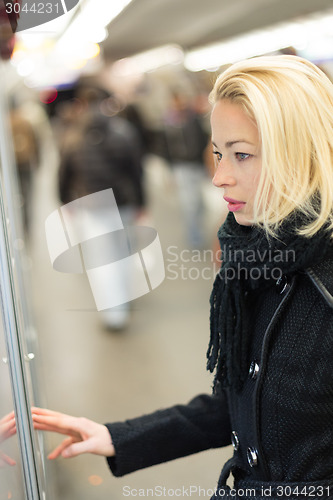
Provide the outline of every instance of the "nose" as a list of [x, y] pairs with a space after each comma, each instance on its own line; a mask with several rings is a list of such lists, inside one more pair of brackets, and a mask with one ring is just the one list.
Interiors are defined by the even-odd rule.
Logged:
[[232, 168], [228, 163], [228, 162], [222, 159], [219, 164], [213, 177], [212, 182], [215, 187], [222, 187], [233, 186], [236, 184], [236, 180], [233, 174]]

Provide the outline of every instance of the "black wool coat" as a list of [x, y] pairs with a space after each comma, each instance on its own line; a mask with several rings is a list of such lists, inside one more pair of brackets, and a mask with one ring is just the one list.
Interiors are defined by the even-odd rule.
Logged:
[[[284, 277], [263, 293], [257, 291], [247, 298], [253, 314], [251, 323], [253, 332], [249, 356], [249, 373], [241, 392], [220, 389], [216, 395], [200, 395], [185, 405], [179, 405], [126, 421], [107, 425], [115, 445], [116, 457], [107, 459], [114, 476], [122, 476], [133, 471], [204, 450], [233, 444], [235, 454], [224, 466], [213, 498], [217, 500], [231, 496], [235, 498], [252, 498], [265, 500], [275, 498], [333, 498], [333, 252], [325, 260], [309, 269]], [[234, 487], [231, 491], [225, 484], [231, 471], [234, 477]]]

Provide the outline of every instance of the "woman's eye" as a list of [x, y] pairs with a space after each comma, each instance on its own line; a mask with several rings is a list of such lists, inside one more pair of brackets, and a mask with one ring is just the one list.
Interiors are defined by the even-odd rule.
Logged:
[[236, 160], [243, 161], [247, 159], [252, 156], [252, 155], [244, 153], [243, 153], [237, 152], [239, 153], [235, 153], [236, 158], [238, 159]]
[[222, 154], [216, 151], [213, 151], [214, 157], [215, 155], [216, 161], [219, 163], [220, 162], [222, 158]]

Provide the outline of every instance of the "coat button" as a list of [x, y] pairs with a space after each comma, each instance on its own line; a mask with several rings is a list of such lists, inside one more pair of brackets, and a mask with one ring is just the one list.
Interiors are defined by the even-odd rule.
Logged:
[[259, 372], [259, 364], [254, 361], [252, 361], [250, 365], [249, 371], [249, 375], [254, 381], [257, 377]]
[[276, 289], [279, 294], [284, 294], [286, 291], [290, 286], [288, 283], [287, 277], [284, 275], [278, 278], [276, 282]]
[[231, 442], [234, 449], [234, 451], [238, 451], [240, 444], [238, 436], [236, 432], [234, 431], [232, 431], [231, 436]]
[[256, 449], [252, 447], [249, 447], [247, 450], [247, 456], [248, 464], [249, 464], [251, 468], [257, 466], [258, 462], [258, 454]]

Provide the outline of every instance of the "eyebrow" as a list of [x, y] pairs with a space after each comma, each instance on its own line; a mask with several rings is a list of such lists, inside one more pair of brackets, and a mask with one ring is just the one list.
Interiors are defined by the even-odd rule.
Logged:
[[[254, 146], [256, 145], [246, 140], [240, 139], [242, 140], [229, 141], [225, 144], [226, 148], [230, 148], [231, 147], [235, 144], [240, 143], [245, 143]], [[212, 141], [212, 145], [217, 148], [219, 147]]]

